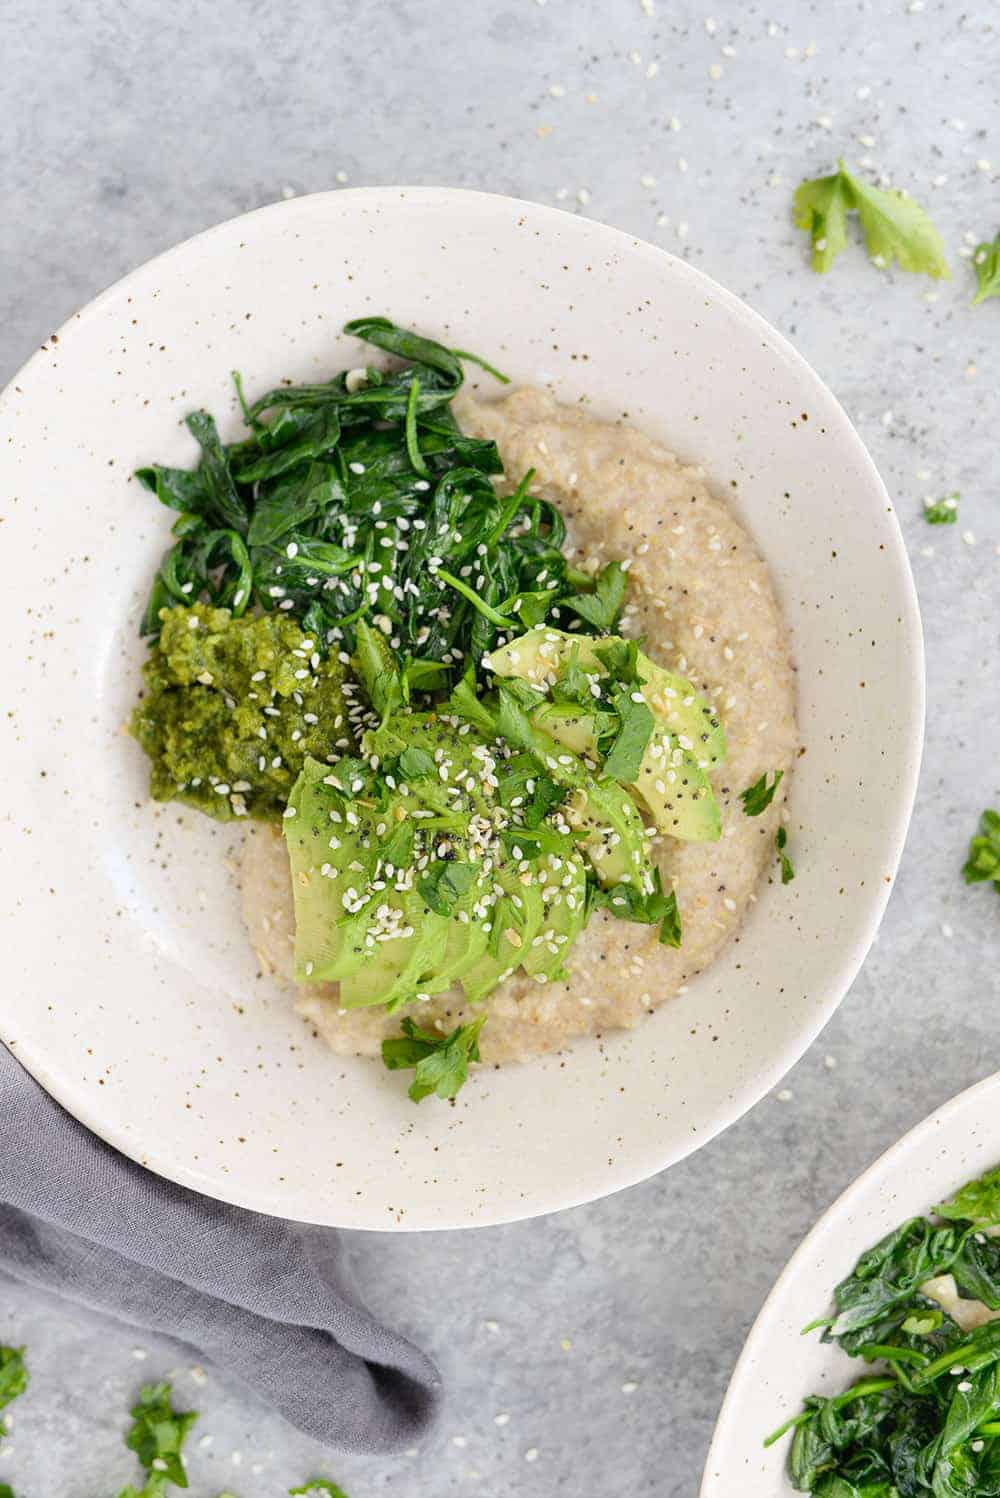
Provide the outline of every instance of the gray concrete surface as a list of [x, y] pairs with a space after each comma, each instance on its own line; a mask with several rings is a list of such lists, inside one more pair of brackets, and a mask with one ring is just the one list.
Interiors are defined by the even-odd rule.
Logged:
[[[0, 1336], [28, 1344], [34, 1381], [0, 1450], [0, 1476], [29, 1498], [114, 1492], [134, 1471], [120, 1440], [128, 1398], [141, 1378], [178, 1369], [178, 1395], [203, 1411], [190, 1458], [192, 1494], [274, 1495], [318, 1470], [337, 1476], [354, 1498], [390, 1491], [412, 1498], [694, 1495], [725, 1381], [768, 1286], [818, 1212], [877, 1154], [937, 1104], [996, 1068], [1000, 903], [991, 888], [965, 889], [958, 872], [980, 808], [1000, 803], [999, 508], [996, 449], [1000, 375], [1000, 302], [972, 310], [968, 242], [1000, 229], [999, 42], [995, 6], [942, 0], [843, 3], [637, 0], [474, 0], [451, 6], [431, 0], [163, 3], [158, 0], [7, 0], [1, 21], [3, 212], [0, 216], [0, 379], [6, 379], [52, 328], [112, 279], [189, 233], [287, 193], [369, 183], [454, 183], [558, 202], [659, 242], [719, 278], [787, 333], [846, 403], [895, 496], [916, 574], [928, 640], [929, 712], [925, 766], [903, 870], [876, 947], [834, 1022], [776, 1095], [687, 1163], [626, 1194], [552, 1219], [464, 1236], [351, 1239], [360, 1280], [371, 1305], [424, 1343], [440, 1362], [451, 1394], [442, 1428], [419, 1455], [371, 1461], [324, 1455], [214, 1369], [197, 1382], [189, 1355], [44, 1296], [0, 1284]], [[877, 272], [854, 246], [827, 279], [813, 276], [788, 215], [792, 186], [829, 168], [838, 154], [869, 161], [929, 205], [953, 257], [950, 284]], [[920, 517], [923, 495], [962, 491], [960, 526], [931, 530]]]

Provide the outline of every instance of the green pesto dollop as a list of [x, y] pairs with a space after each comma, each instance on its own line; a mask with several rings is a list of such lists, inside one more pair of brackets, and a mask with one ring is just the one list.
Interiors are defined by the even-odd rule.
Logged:
[[197, 604], [161, 610], [162, 633], [144, 668], [145, 691], [131, 718], [130, 730], [151, 759], [151, 797], [160, 801], [180, 800], [222, 821], [245, 816], [271, 820], [279, 818], [307, 757], [325, 761], [337, 757], [350, 743], [344, 692], [345, 669], [334, 657], [316, 654], [317, 641], [284, 613], [234, 619], [228, 610]]

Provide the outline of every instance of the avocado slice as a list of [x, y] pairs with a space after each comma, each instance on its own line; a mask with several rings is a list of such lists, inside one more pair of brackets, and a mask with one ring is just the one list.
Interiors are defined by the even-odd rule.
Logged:
[[587, 791], [575, 791], [563, 811], [567, 821], [575, 830], [579, 846], [587, 854], [602, 885], [609, 887], [621, 882], [640, 884], [643, 871], [649, 868], [648, 834], [638, 811], [627, 791], [614, 780], [595, 782]]
[[[678, 738], [679, 745], [693, 756], [696, 766], [709, 767], [722, 763], [726, 754], [725, 736], [716, 712], [685, 677], [657, 665], [641, 651], [637, 652], [636, 662], [643, 697], [663, 726]], [[600, 638], [572, 634], [542, 625], [484, 657], [484, 665], [498, 677], [515, 676], [543, 689], [550, 688], [575, 651], [581, 668], [589, 674], [608, 675], [607, 668], [597, 653], [602, 647], [622, 640], [617, 635]]]
[[539, 877], [546, 879], [541, 888], [544, 905], [543, 926], [522, 957], [522, 966], [530, 975], [555, 980], [564, 976], [566, 956], [586, 922], [586, 865], [581, 855], [573, 853], [561, 860], [559, 869], [540, 870]]
[[650, 738], [633, 788], [659, 830], [680, 840], [699, 841], [717, 841], [721, 836], [721, 816], [719, 806], [707, 776], [692, 754], [681, 747], [677, 736], [657, 729]]
[[493, 871], [493, 885], [497, 898], [489, 913], [486, 946], [479, 959], [467, 968], [461, 980], [467, 1002], [474, 1004], [481, 1001], [504, 977], [525, 963], [545, 920], [545, 905], [541, 889], [537, 882], [523, 883], [516, 863], [510, 862]]
[[[637, 670], [648, 678], [639, 686], [659, 725], [647, 744], [636, 780], [630, 786], [660, 831], [681, 840], [714, 841], [721, 836], [721, 815], [704, 765], [718, 763], [726, 751], [723, 731], [708, 705], [685, 679], [665, 671], [638, 651]], [[553, 686], [572, 654], [580, 668], [589, 674], [607, 675], [606, 668], [595, 652], [595, 640], [542, 627], [503, 647], [489, 656], [489, 669], [503, 677], [509, 670], [526, 671], [528, 684]], [[558, 744], [579, 754], [598, 754], [594, 716], [583, 705], [548, 702], [531, 711], [531, 723], [545, 730]], [[689, 735], [670, 726], [679, 720], [692, 729], [701, 722], [701, 745], [706, 757], [703, 765]]]
[[[365, 954], [363, 942], [346, 940], [342, 921], [345, 914], [344, 898], [351, 886], [367, 883], [366, 862], [374, 874], [372, 854], [353, 839], [353, 830], [344, 822], [344, 795], [328, 783], [330, 767], [308, 757], [290, 793], [283, 829], [290, 860], [295, 911], [295, 981], [300, 982], [335, 981], [362, 964]], [[340, 821], [331, 820], [331, 811]]]
[[596, 780], [580, 758], [534, 721], [503, 691], [498, 719], [500, 730], [511, 743], [532, 753], [552, 780], [572, 793], [562, 811], [566, 821], [574, 830], [578, 842], [589, 857], [601, 882], [609, 886], [622, 881], [637, 882], [642, 871], [650, 869], [646, 831], [636, 807], [623, 787], [611, 779]]
[[384, 941], [375, 940], [367, 960], [341, 982], [340, 998], [343, 1006], [348, 1008], [377, 1005], [384, 1005], [391, 1009], [412, 1001], [418, 992], [440, 991], [450, 985], [443, 964], [452, 920], [431, 910], [418, 894], [407, 894], [399, 901], [404, 929], [411, 931], [411, 935]]

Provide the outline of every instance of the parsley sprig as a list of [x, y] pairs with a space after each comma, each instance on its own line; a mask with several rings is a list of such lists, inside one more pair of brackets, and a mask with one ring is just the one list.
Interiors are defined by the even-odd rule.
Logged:
[[794, 219], [797, 227], [811, 234], [813, 270], [826, 273], [847, 245], [847, 214], [857, 212], [870, 258], [882, 269], [897, 261], [901, 269], [938, 278], [947, 278], [950, 274], [941, 237], [926, 212], [902, 190], [877, 188], [850, 172], [841, 159], [834, 174], [802, 182], [794, 196]]
[[130, 1485], [122, 1490], [118, 1498], [162, 1498], [169, 1483], [182, 1488], [188, 1485], [187, 1475], [181, 1456], [181, 1451], [190, 1429], [197, 1418], [196, 1412], [177, 1412], [171, 1405], [171, 1385], [166, 1381], [141, 1387], [138, 1402], [131, 1408], [132, 1423], [124, 1442], [137, 1456], [146, 1473], [146, 1481], [140, 1490]]
[[444, 1100], [453, 1099], [467, 1080], [469, 1064], [480, 1060], [478, 1037], [487, 1017], [485, 1010], [468, 1024], [459, 1026], [445, 1036], [419, 1028], [409, 1017], [402, 1020], [403, 1036], [384, 1039], [382, 1043], [382, 1060], [389, 1070], [414, 1068], [414, 1079], [409, 1089], [409, 1097], [416, 1103], [433, 1094]]
[[773, 779], [768, 784], [768, 772], [764, 772], [757, 781], [739, 794], [747, 816], [757, 816], [763, 813], [770, 805], [783, 777], [783, 770], [774, 771]]
[[993, 297], [1000, 297], [1000, 229], [992, 241], [986, 241], [977, 246], [972, 258], [972, 262], [977, 278], [977, 292], [973, 300], [973, 306]]
[[924, 517], [928, 524], [937, 525], [956, 524], [958, 517], [958, 505], [960, 497], [959, 492], [954, 492], [937, 501], [933, 502], [925, 502]]
[[978, 833], [971, 839], [968, 857], [962, 869], [966, 883], [991, 882], [1000, 894], [1000, 813], [994, 809], [986, 809], [981, 815]]

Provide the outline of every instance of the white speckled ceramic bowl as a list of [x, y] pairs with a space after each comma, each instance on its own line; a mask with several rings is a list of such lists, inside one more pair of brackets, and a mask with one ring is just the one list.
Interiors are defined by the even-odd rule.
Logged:
[[1000, 1072], [943, 1105], [876, 1161], [827, 1211], [800, 1246], [780, 1276], [752, 1328], [726, 1393], [703, 1476], [699, 1498], [781, 1498], [794, 1492], [784, 1471], [790, 1437], [765, 1450], [763, 1438], [800, 1410], [803, 1398], [811, 1393], [831, 1395], [849, 1386], [864, 1370], [863, 1363], [820, 1341], [818, 1334], [802, 1337], [802, 1329], [830, 1307], [833, 1289], [867, 1249], [911, 1216], [925, 1214], [966, 1182], [1000, 1163]]
[[[64, 1106], [114, 1145], [172, 1180], [263, 1211], [351, 1227], [416, 1229], [497, 1223], [580, 1203], [640, 1180], [707, 1142], [777, 1082], [828, 1020], [867, 952], [889, 893], [912, 805], [924, 708], [921, 632], [910, 572], [890, 502], [867, 453], [835, 400], [788, 344], [737, 299], [667, 253], [584, 218], [498, 197], [434, 188], [352, 190], [283, 202], [207, 232], [149, 263], [97, 299], [43, 346], [4, 394], [0, 408], [0, 670], [3, 682], [3, 1039]], [[773, 569], [799, 662], [802, 755], [790, 798], [797, 881], [763, 891], [738, 945], [640, 1029], [574, 1045], [572, 1053], [480, 1075], [453, 1107], [412, 1104], [376, 1061], [334, 1059], [294, 1014], [287, 993], [255, 971], [226, 859], [234, 836], [193, 813], [148, 802], [144, 757], [123, 731], [145, 654], [135, 624], [172, 518], [128, 477], [140, 461], [191, 462], [195, 453], [180, 418], [200, 404], [238, 424], [229, 372], [238, 366], [257, 386], [322, 377], [360, 357], [339, 327], [361, 313], [382, 313], [495, 360], [518, 381], [540, 382], [610, 418], [620, 414], [706, 467], [710, 481], [733, 499]]]

